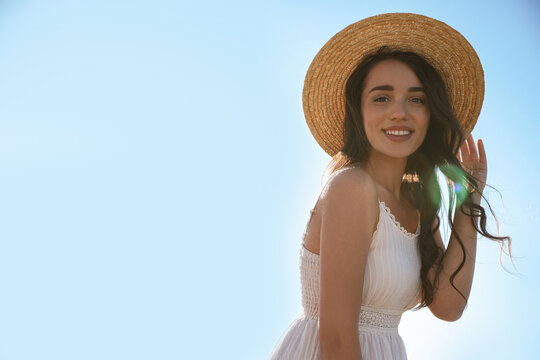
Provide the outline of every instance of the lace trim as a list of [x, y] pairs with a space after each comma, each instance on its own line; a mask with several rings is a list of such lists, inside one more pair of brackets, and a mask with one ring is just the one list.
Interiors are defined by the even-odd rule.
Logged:
[[404, 235], [408, 236], [413, 238], [420, 234], [420, 214], [418, 210], [417, 209], [418, 217], [418, 225], [415, 233], [411, 233], [402, 226], [396, 219], [394, 215], [389, 208], [385, 203], [384, 201], [380, 200], [379, 200], [386, 212], [389, 216], [392, 221]]
[[359, 318], [359, 325], [364, 326], [366, 325], [375, 327], [384, 328], [397, 328], [400, 322], [401, 314], [386, 314], [381, 312], [365, 310], [361, 310]]

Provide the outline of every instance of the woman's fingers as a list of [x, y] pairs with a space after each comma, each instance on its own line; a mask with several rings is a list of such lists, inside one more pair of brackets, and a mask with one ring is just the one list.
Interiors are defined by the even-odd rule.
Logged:
[[480, 155], [479, 160], [481, 163], [486, 164], [487, 164], [487, 158], [483, 142], [480, 138], [478, 141], [478, 147]]
[[468, 138], [467, 136], [467, 142], [470, 154], [470, 159], [474, 161], [478, 161], [478, 154], [476, 146], [472, 134], [469, 134]]
[[469, 134], [466, 139], [460, 147], [456, 155], [457, 159], [463, 164], [468, 163], [470, 167], [475, 163], [481, 163], [487, 165], [487, 158], [484, 145], [482, 140], [478, 138], [478, 148], [476, 145], [472, 134]]
[[460, 148], [461, 152], [461, 156], [463, 161], [465, 161], [469, 160], [470, 156], [470, 154], [468, 146], [467, 141], [464, 141]]

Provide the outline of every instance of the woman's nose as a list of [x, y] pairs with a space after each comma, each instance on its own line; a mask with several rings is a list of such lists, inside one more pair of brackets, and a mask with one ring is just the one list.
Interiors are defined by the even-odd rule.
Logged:
[[406, 119], [407, 117], [407, 111], [406, 104], [402, 101], [396, 101], [391, 109], [391, 119], [394, 120], [399, 120]]

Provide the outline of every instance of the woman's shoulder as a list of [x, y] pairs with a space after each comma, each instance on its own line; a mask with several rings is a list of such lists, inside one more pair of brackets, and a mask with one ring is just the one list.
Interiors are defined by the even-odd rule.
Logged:
[[[377, 188], [375, 183], [369, 174], [364, 170], [360, 168], [348, 168], [338, 170], [331, 175], [329, 179], [322, 199], [321, 210], [323, 222], [327, 223], [327, 230], [326, 235], [337, 233], [346, 238], [353, 239], [373, 239], [372, 235], [376, 229], [380, 212], [378, 203]], [[332, 244], [337, 240], [333, 239]], [[329, 237], [334, 238], [334, 234]], [[342, 244], [337, 246], [346, 246]]]
[[325, 198], [333, 194], [340, 197], [353, 199], [355, 200], [362, 199], [367, 201], [377, 199], [377, 188], [375, 182], [365, 170], [359, 167], [346, 167], [335, 171], [330, 175], [322, 192], [322, 197]]
[[375, 181], [372, 178], [363, 168], [350, 166], [339, 169], [335, 171], [329, 176], [327, 181], [326, 186], [346, 185], [356, 187], [366, 187], [376, 189]]

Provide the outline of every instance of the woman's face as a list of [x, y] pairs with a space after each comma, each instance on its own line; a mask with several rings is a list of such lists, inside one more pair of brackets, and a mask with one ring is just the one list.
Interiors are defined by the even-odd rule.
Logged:
[[403, 62], [391, 59], [379, 62], [371, 69], [366, 78], [361, 100], [362, 115], [366, 134], [373, 151], [395, 158], [406, 158], [417, 150], [421, 145], [426, 135], [429, 122], [430, 114], [427, 98], [422, 85], [414, 72]]

